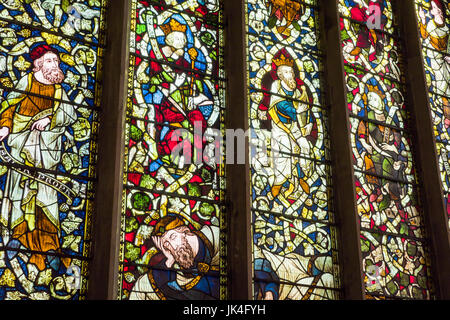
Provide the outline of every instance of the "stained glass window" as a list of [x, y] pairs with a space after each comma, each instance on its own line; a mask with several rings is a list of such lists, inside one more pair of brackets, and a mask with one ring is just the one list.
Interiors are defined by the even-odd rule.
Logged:
[[441, 176], [448, 217], [450, 227], [450, 164], [449, 160], [450, 148], [450, 90], [449, 86], [450, 76], [450, 40], [449, 36], [450, 30], [450, 2], [443, 0], [415, 0], [416, 5], [418, 24], [422, 43], [422, 47], [427, 85], [435, 136]]
[[95, 191], [98, 121], [100, 107], [103, 42], [105, 0], [65, 1], [29, 1], [9, 0], [0, 2], [0, 191], [1, 206], [0, 227], [0, 300], [25, 299], [85, 299], [86, 293], [91, 241], [91, 221], [93, 217], [93, 200]]
[[249, 111], [251, 146], [251, 180], [253, 240], [254, 298], [267, 300], [278, 299], [302, 300], [335, 299], [339, 297], [339, 281], [336, 248], [336, 231], [332, 201], [328, 130], [328, 107], [325, 103], [322, 81], [323, 69], [323, 56], [319, 44], [319, 13], [316, 1], [247, 0], [247, 15]]
[[128, 102], [126, 115], [124, 181], [119, 288], [119, 299], [139, 300], [192, 299], [219, 299], [225, 297], [224, 232], [224, 219], [222, 206], [224, 187], [224, 166], [217, 151], [217, 136], [223, 136], [224, 92], [224, 75], [222, 57], [222, 9], [219, 0], [170, 0], [152, 1], [132, 0]]
[[405, 96], [406, 88], [401, 40], [393, 7], [396, 2], [388, 0], [374, 1], [339, 0], [339, 9], [341, 16], [341, 33], [350, 120], [357, 202], [357, 208], [361, 225], [361, 246], [367, 298], [372, 299], [410, 298], [427, 299], [432, 296], [427, 238], [425, 233], [415, 169], [409, 123], [409, 104]]

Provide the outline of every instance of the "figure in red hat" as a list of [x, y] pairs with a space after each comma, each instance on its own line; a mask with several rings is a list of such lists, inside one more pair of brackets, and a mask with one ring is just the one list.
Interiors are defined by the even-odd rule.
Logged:
[[64, 75], [59, 66], [59, 54], [57, 50], [46, 45], [42, 45], [37, 47], [31, 51], [30, 56], [33, 62], [34, 68], [33, 70], [35, 74], [36, 80], [44, 84], [51, 85], [60, 84], [64, 79]]
[[[61, 85], [64, 75], [60, 67], [59, 51], [46, 45], [42, 45], [33, 49], [30, 54], [33, 64], [33, 70], [21, 79], [13, 90], [1, 104], [0, 113], [0, 142], [5, 143], [10, 146], [10, 155], [14, 162], [30, 167], [48, 170], [56, 170], [62, 155], [62, 137], [65, 132], [65, 128], [75, 122], [77, 117], [73, 106], [65, 102], [69, 100]], [[3, 241], [7, 244], [5, 240], [5, 229], [14, 246], [37, 252], [60, 252], [60, 225], [59, 216], [58, 193], [54, 185], [32, 176], [10, 169], [8, 173], [5, 190], [1, 207], [0, 225], [3, 229]], [[61, 264], [54, 259], [48, 260], [50, 256], [33, 254], [29, 262], [35, 264], [40, 271], [45, 270], [47, 265], [56, 269]], [[70, 265], [70, 259], [62, 258], [59, 262], [63, 263], [66, 267]]]

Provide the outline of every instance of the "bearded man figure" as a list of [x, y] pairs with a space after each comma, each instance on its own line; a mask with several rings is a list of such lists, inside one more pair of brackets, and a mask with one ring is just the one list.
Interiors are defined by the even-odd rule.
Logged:
[[149, 265], [150, 271], [138, 279], [131, 292], [129, 300], [210, 300], [219, 298], [219, 228], [215, 226], [204, 226], [200, 231], [191, 231], [179, 217], [170, 215], [161, 218], [154, 228], [152, 235], [153, 244], [160, 251], [150, 261]]
[[[8, 95], [6, 100], [2, 102], [0, 112], [0, 142], [6, 142], [10, 149], [10, 156], [19, 164], [29, 167], [48, 170], [55, 170], [60, 162], [62, 154], [62, 138], [66, 127], [74, 123], [77, 117], [76, 113], [72, 105], [64, 102], [69, 100], [60, 84], [64, 79], [64, 75], [59, 66], [60, 61], [58, 51], [46, 45], [36, 47], [31, 51], [30, 56], [33, 62], [34, 70], [19, 81], [15, 90]], [[27, 176], [13, 169], [9, 169], [1, 209], [1, 223], [15, 242], [14, 247], [19, 247], [17, 241], [28, 250], [39, 252], [60, 252], [60, 228], [58, 198], [58, 192], [50, 186]], [[46, 269], [45, 255], [34, 253], [31, 257], [29, 263], [34, 263], [40, 271]], [[60, 258], [64, 265], [69, 266], [71, 262], [69, 258]]]
[[[306, 85], [298, 86], [294, 71], [294, 60], [286, 57], [283, 54], [277, 59], [272, 60], [277, 67], [277, 75], [279, 79], [273, 82], [271, 89], [272, 96], [270, 102], [269, 114], [272, 119], [272, 139], [273, 163], [275, 179], [272, 188], [272, 194], [273, 198], [277, 197], [285, 184], [289, 184], [284, 195], [286, 199], [295, 191], [295, 186], [291, 181], [293, 169], [296, 164], [293, 159], [292, 154], [301, 154], [309, 156], [311, 148], [309, 143], [306, 137], [310, 135], [314, 125], [309, 120], [309, 105], [305, 103], [309, 101]], [[306, 176], [311, 173], [311, 161], [301, 158], [300, 165]], [[309, 187], [301, 176], [299, 180], [302, 188], [305, 192], [309, 193]]]

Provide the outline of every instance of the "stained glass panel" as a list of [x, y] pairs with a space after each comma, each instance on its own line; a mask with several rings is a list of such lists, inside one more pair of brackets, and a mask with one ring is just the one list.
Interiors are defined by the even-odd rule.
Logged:
[[[295, 175], [287, 175], [283, 172], [278, 173], [282, 176], [276, 179], [282, 179], [291, 184], [297, 186], [296, 190], [288, 197], [281, 195], [273, 201], [269, 201], [272, 191], [269, 186], [275, 181], [274, 172], [267, 172], [269, 169], [264, 167], [266, 164], [264, 160], [258, 156], [253, 158], [252, 167], [252, 191], [253, 209], [267, 212], [294, 219], [301, 218], [308, 220], [321, 221], [326, 223], [332, 221], [333, 217], [330, 214], [332, 200], [331, 183], [329, 176], [330, 174], [328, 166], [319, 162], [314, 162], [309, 159], [301, 158], [288, 154], [285, 155], [279, 154], [275, 161], [292, 161], [294, 167]], [[313, 169], [313, 172], [308, 172], [307, 168]], [[264, 168], [265, 172], [259, 172]], [[264, 154], [260, 151], [259, 155]]]
[[[203, 74], [208, 74], [217, 77], [222, 71], [219, 66], [220, 60], [217, 58], [220, 53], [220, 48], [217, 44], [220, 39], [220, 30], [217, 25], [218, 21], [216, 17], [216, 24], [206, 20], [192, 18], [190, 15], [173, 10], [163, 10], [157, 5], [146, 5], [144, 1], [137, 3], [136, 14], [136, 20], [142, 27], [136, 30], [136, 34], [131, 37], [130, 49], [132, 53], [139, 57], [147, 58], [147, 60], [164, 62], [168, 64], [172, 64], [182, 68]], [[183, 31], [186, 37], [185, 44], [186, 50], [183, 52], [178, 49], [176, 50], [171, 49], [170, 45], [177, 49], [181, 40], [174, 36], [167, 37], [171, 29], [177, 29], [177, 23], [185, 27], [180, 27]]]
[[[360, 172], [356, 172], [356, 181], [355, 183], [357, 196], [356, 197], [361, 224], [362, 228], [383, 232], [414, 237], [419, 238], [423, 238], [425, 232], [420, 220], [420, 208], [416, 199], [417, 189], [410, 184], [384, 180], [378, 177]], [[381, 190], [382, 187], [389, 188], [388, 190]]]
[[354, 168], [361, 171], [384, 178], [406, 183], [415, 183], [414, 171], [412, 155], [410, 145], [410, 140], [404, 137], [402, 132], [374, 123], [354, 118], [350, 118], [351, 132], [351, 141], [354, 146], [353, 150]]
[[[260, 91], [282, 96], [307, 103], [322, 106], [323, 100], [321, 90], [322, 67], [320, 58], [311, 54], [306, 51], [301, 51], [285, 45], [251, 35], [249, 35], [249, 66], [250, 88]], [[303, 97], [295, 95], [291, 96], [284, 92], [279, 90], [275, 90], [273, 83], [278, 79], [276, 66], [273, 61], [281, 58], [294, 59], [299, 63], [293, 66], [294, 73], [299, 82], [299, 86], [303, 86], [304, 90], [308, 93], [308, 97]]]
[[373, 1], [339, 0], [339, 9], [341, 16], [341, 34], [347, 91], [348, 107], [350, 111], [349, 120], [354, 163], [357, 209], [361, 225], [361, 244], [367, 297], [371, 299], [395, 299], [399, 298], [420, 299], [431, 299], [432, 289], [425, 231], [415, 170], [413, 144], [410, 138], [410, 128], [408, 124], [410, 120], [408, 102], [405, 96], [406, 91], [402, 45], [402, 40], [399, 36], [394, 10], [395, 2], [389, 0]]
[[106, 1], [13, 1], [0, 1], [0, 142], [0, 196], [1, 200], [0, 275], [0, 299], [57, 299], [62, 300], [86, 298], [91, 242], [91, 227], [95, 191], [98, 123], [100, 107], [103, 47], [104, 43], [104, 17]]
[[[449, 132], [450, 122], [450, 90], [449, 86], [450, 72], [450, 3], [445, 0], [416, 0], [418, 27], [422, 44], [422, 51], [424, 62], [426, 80], [428, 87], [431, 112], [435, 135], [437, 143], [437, 152], [439, 159], [439, 163], [444, 194], [444, 200], [448, 209], [447, 198], [448, 192], [450, 189], [450, 182], [449, 178], [450, 170], [449, 154], [450, 150]], [[450, 225], [450, 214], [449, 216], [449, 227]]]
[[344, 69], [346, 73], [345, 77], [347, 89], [347, 97], [348, 107], [353, 117], [355, 117], [381, 123], [386, 126], [390, 126], [397, 129], [403, 130], [408, 122], [408, 113], [405, 104], [405, 100], [403, 94], [405, 87], [397, 82], [350, 67], [346, 66]]
[[0, 16], [3, 21], [11, 21], [26, 26], [33, 26], [33, 29], [42, 29], [59, 33], [67, 38], [72, 38], [85, 43], [98, 44], [102, 43], [104, 34], [100, 31], [104, 30], [104, 17], [106, 8], [104, 0], [54, 1], [30, 1], [9, 0], [0, 2]]
[[361, 246], [363, 258], [363, 268], [366, 275], [365, 280], [367, 284], [366, 292], [373, 297], [394, 299], [396, 298], [425, 300], [433, 298], [430, 294], [430, 288], [432, 285], [429, 278], [430, 268], [429, 254], [427, 251], [427, 244], [419, 240], [403, 237], [397, 237], [380, 233], [375, 233], [367, 231], [362, 231], [361, 236]]
[[251, 136], [251, 174], [253, 241], [254, 299], [269, 300], [287, 299], [296, 300], [336, 299], [340, 297], [339, 271], [337, 266], [336, 231], [334, 221], [328, 134], [328, 110], [325, 103], [322, 81], [323, 59], [319, 41], [319, 12], [316, 1], [247, 0], [247, 28], [248, 49], [249, 113]]
[[[397, 38], [385, 33], [372, 33], [368, 31], [366, 26], [349, 19], [341, 18], [341, 35], [344, 58], [344, 63], [367, 71], [379, 75], [392, 78], [398, 81], [404, 81], [400, 69], [403, 65], [402, 57], [399, 54], [399, 47]], [[369, 43], [375, 43], [376, 45], [370, 49]], [[361, 47], [367, 49], [362, 51]]]
[[[396, 33], [395, 18], [392, 10], [393, 0], [339, 0], [339, 11], [342, 17], [348, 18], [361, 25], [361, 32], [359, 35], [361, 41], [365, 42], [369, 39], [376, 40], [376, 34], [379, 34], [379, 31], [386, 32], [390, 34]], [[379, 13], [381, 18], [380, 20], [381, 30], [369, 30], [366, 26], [367, 21], [375, 14]]]
[[226, 298], [225, 250], [223, 205], [225, 184], [225, 175], [220, 138], [224, 135], [225, 85], [222, 54], [223, 45], [222, 24], [222, 6], [220, 1], [180, 0], [150, 1], [132, 0], [128, 100], [126, 118], [125, 141], [124, 185], [119, 276], [119, 298], [134, 300], [192, 299], [197, 300]]
[[[276, 43], [283, 43], [288, 44], [297, 49], [304, 50], [310, 50], [316, 53], [319, 51], [318, 45], [318, 20], [317, 11], [315, 7], [305, 5], [306, 2], [294, 1], [272, 1], [269, 8], [266, 2], [255, 1], [248, 1], [248, 34]], [[283, 16], [286, 20], [286, 23], [281, 22]], [[310, 1], [315, 4], [317, 1]], [[267, 45], [262, 45], [263, 49]]]

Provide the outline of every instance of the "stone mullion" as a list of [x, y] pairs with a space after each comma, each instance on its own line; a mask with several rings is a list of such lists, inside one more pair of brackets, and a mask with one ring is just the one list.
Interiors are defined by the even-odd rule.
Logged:
[[109, 1], [106, 20], [106, 44], [103, 68], [103, 92], [101, 106], [102, 110], [101, 114], [98, 147], [98, 184], [97, 189], [93, 233], [93, 259], [91, 263], [88, 292], [88, 298], [96, 300], [110, 300], [117, 299], [118, 283], [120, 237], [120, 221], [122, 209], [123, 173], [123, 146], [125, 126], [125, 108], [127, 100], [127, 90], [129, 55], [129, 41], [130, 1], [126, 0]]
[[[250, 168], [247, 160], [245, 165], [226, 163], [226, 170], [227, 180], [226, 191], [227, 242], [228, 298], [232, 300], [252, 300], [253, 286], [251, 220]], [[224, 0], [225, 44], [224, 53], [227, 82], [226, 129], [247, 130], [249, 126], [248, 117], [247, 62], [246, 50], [247, 46], [245, 28], [245, 0]], [[238, 148], [235, 143], [234, 158], [236, 163]], [[248, 141], [246, 141], [246, 160], [248, 157]]]
[[331, 148], [332, 172], [332, 180], [334, 195], [334, 205], [339, 235], [338, 240], [339, 258], [341, 273], [342, 298], [348, 300], [363, 300], [365, 296], [365, 290], [363, 278], [362, 255], [360, 241], [360, 221], [357, 211], [355, 180], [350, 135], [349, 112], [347, 106], [347, 94], [341, 42], [339, 13], [338, 8], [338, 0], [320, 0], [322, 48], [326, 56], [325, 61], [325, 73], [327, 97], [330, 108], [329, 116], [330, 128], [329, 133]]

